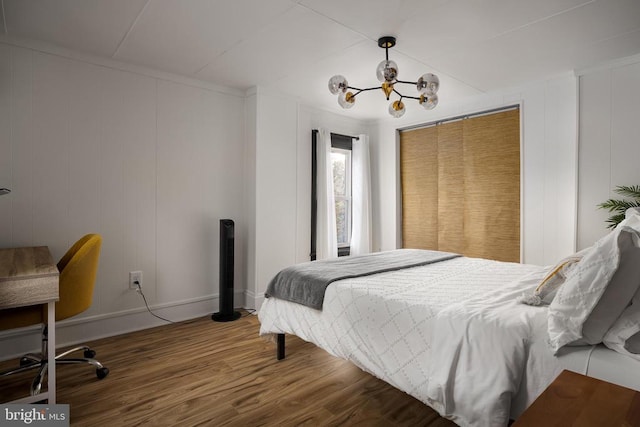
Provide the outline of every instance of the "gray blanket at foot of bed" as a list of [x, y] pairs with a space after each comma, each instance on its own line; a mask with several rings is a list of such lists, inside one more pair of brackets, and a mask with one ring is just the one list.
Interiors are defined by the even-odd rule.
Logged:
[[414, 249], [400, 249], [377, 253], [308, 262], [294, 265], [279, 272], [269, 284], [265, 294], [267, 298], [272, 297], [290, 301], [317, 309], [322, 309], [325, 292], [328, 285], [334, 281], [425, 265], [461, 256], [457, 254], [445, 252]]

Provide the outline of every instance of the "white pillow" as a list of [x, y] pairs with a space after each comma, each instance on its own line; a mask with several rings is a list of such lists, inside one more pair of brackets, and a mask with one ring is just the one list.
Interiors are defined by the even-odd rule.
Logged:
[[625, 218], [622, 222], [618, 224], [616, 228], [624, 227], [633, 229], [640, 232], [640, 208], [630, 208], [625, 211]]
[[[627, 308], [609, 331], [608, 331], [603, 340], [604, 344], [611, 349], [636, 359], [640, 361], [640, 354], [629, 351], [627, 344], [627, 340], [634, 337], [634, 342], [640, 332], [640, 290], [634, 296], [631, 305]], [[640, 229], [640, 208], [629, 208], [625, 213], [625, 225], [636, 229]]]
[[627, 219], [633, 216], [635, 216], [640, 217], [640, 207], [630, 207], [632, 208], [628, 208], [625, 212], [625, 219]]
[[632, 303], [623, 313], [610, 330], [606, 334], [603, 341], [606, 346], [613, 350], [631, 357], [640, 361], [640, 354], [634, 354], [627, 349], [627, 340], [640, 332], [640, 290], [634, 297]]
[[[583, 326], [606, 290], [620, 263], [619, 235], [623, 231], [634, 231], [626, 227], [618, 227], [601, 239], [589, 250], [585, 254], [581, 261], [577, 263], [566, 281], [559, 289], [549, 308], [548, 327], [549, 341], [552, 349], [555, 353], [562, 347], [568, 344], [586, 344], [580, 341], [583, 336]], [[635, 288], [620, 308], [620, 313], [629, 302], [635, 292]], [[609, 325], [614, 325], [618, 315], [610, 320]], [[602, 332], [601, 338], [608, 329], [608, 325]]]
[[627, 338], [624, 348], [630, 352], [631, 353], [636, 354], [640, 354], [640, 331]]
[[[620, 263], [620, 248], [618, 244], [618, 239], [622, 231], [630, 232], [633, 236], [634, 246], [638, 247], [638, 235], [640, 231], [640, 215], [637, 210], [628, 209], [626, 213], [626, 218], [611, 232], [599, 240], [584, 256], [559, 290], [549, 308], [548, 329], [550, 347], [555, 353], [563, 346], [569, 344], [588, 344], [582, 340], [584, 324], [606, 290]], [[636, 291], [634, 288], [625, 303], [619, 297], [616, 302], [620, 311], [629, 304]], [[614, 327], [621, 314], [617, 314], [613, 320], [609, 319], [611, 326], [603, 330], [606, 331]], [[620, 282], [625, 282], [624, 278], [616, 281], [619, 289]], [[639, 287], [640, 283], [632, 283], [629, 285]], [[606, 307], [600, 311], [608, 311]], [[633, 260], [626, 265], [633, 264]], [[603, 331], [602, 338], [606, 335]]]

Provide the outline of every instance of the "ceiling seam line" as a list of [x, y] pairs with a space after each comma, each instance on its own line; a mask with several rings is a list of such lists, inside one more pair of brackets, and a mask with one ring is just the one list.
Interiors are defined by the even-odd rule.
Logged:
[[595, 40], [591, 42], [585, 44], [587, 45], [591, 45], [605, 42], [616, 39], [617, 38], [629, 35], [640, 31], [640, 27], [625, 32], [623, 33], [618, 33], [615, 35], [596, 40]]
[[[588, 5], [593, 3], [597, 0], [592, 0], [587, 2], [542, 18], [530, 22], [492, 36], [484, 40], [485, 41], [492, 40], [505, 35], [549, 19]], [[431, 66], [399, 49], [396, 48], [396, 51], [432, 69], [439, 74], [445, 75], [482, 93], [486, 93], [488, 91], [477, 87], [440, 70], [436, 67]], [[636, 29], [630, 32], [638, 31]]]
[[[236, 41], [229, 47], [213, 57], [203, 65], [197, 69], [193, 74], [197, 76], [204, 70], [210, 66], [214, 64], [215, 60], [223, 56], [236, 47], [241, 45], [252, 38], [256, 36], [259, 32], [249, 36]], [[282, 16], [291, 10], [295, 8], [298, 4], [296, 3], [282, 12]]]
[[485, 41], [494, 39], [508, 34], [539, 23], [564, 14], [572, 11], [586, 6], [592, 4], [596, 2], [596, 0], [593, 0], [586, 2], [553, 14], [535, 20], [502, 32], [486, 39]]
[[[341, 50], [346, 51], [353, 48], [358, 45], [369, 41], [368, 39], [366, 40], [360, 40], [351, 44], [343, 49]], [[323, 61], [324, 60], [329, 59], [335, 55], [335, 52], [333, 52], [322, 56], [322, 57], [318, 58], [317, 62]], [[290, 78], [288, 74], [287, 76], [282, 77], [275, 80], [274, 83], [277, 83], [286, 80]]]
[[[527, 27], [574, 10], [588, 5], [593, 3], [597, 0], [592, 0], [581, 4], [545, 17], [527, 23], [492, 36], [484, 40], [485, 41], [492, 40]], [[436, 72], [442, 75], [447, 75], [457, 81], [483, 93], [486, 93], [486, 90], [481, 89], [440, 70], [436, 67], [431, 66], [399, 49], [396, 48], [396, 51], [408, 57], [417, 62], [421, 63], [426, 66], [433, 69]], [[637, 31], [636, 29], [629, 32]], [[611, 38], [618, 37], [616, 36]]]
[[212, 60], [201, 66], [192, 74], [197, 75], [204, 70], [214, 63], [216, 59], [221, 57], [223, 56], [236, 47], [241, 45], [242, 43], [246, 41], [247, 40], [239, 40], [236, 42], [231, 46], [230, 46], [225, 50], [211, 59]]
[[147, 0], [145, 4], [141, 9], [125, 34], [118, 44], [114, 52], [111, 56], [112, 59], [115, 59], [116, 56], [127, 39], [135, 26], [146, 9], [149, 4], [151, 0]]
[[363, 37], [368, 40], [373, 42], [377, 42], [377, 39], [372, 39], [367, 35], [341, 22], [314, 9], [308, 6], [301, 3], [297, 3], [297, 5], [306, 9], [316, 14], [317, 15], [329, 20]]
[[4, 33], [8, 35], [8, 31], [6, 21], [6, 16], [4, 4], [4, 0], [1, 0], [1, 4], [0, 2], [2, 17], [3, 21]]
[[487, 90], [479, 88], [473, 85], [438, 68], [426, 63], [423, 61], [401, 50], [394, 47], [395, 51], [420, 64], [421, 64], [427, 68], [431, 69], [431, 71], [440, 75], [444, 75], [456, 81], [482, 93], [486, 93]]
[[[369, 37], [364, 34], [357, 31], [352, 28], [333, 19], [307, 6], [300, 3], [296, 3], [293, 7], [300, 6], [310, 11], [315, 14], [331, 21], [359, 35], [363, 37], [368, 41], [375, 41]], [[222, 57], [232, 49], [246, 41], [247, 40], [240, 40], [232, 46], [215, 57], [210, 61], [195, 71], [194, 75], [200, 75], [201, 72], [210, 66], [214, 63], [215, 59]], [[366, 40], [360, 40], [348, 46], [344, 49], [349, 49], [356, 45], [365, 41]], [[319, 59], [321, 60], [327, 58], [335, 53], [331, 53]], [[277, 81], [287, 78], [285, 77], [282, 78]], [[287, 12], [290, 10], [292, 9], [288, 9]]]

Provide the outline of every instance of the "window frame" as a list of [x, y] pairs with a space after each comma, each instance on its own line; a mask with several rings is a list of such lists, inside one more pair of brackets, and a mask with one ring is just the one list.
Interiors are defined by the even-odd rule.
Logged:
[[[311, 179], [312, 183], [311, 200], [311, 240], [310, 261], [316, 260], [317, 231], [316, 232], [317, 220], [317, 147], [318, 130], [314, 129], [312, 131], [311, 169], [312, 175]], [[335, 148], [352, 151], [353, 141], [356, 137], [334, 133], [331, 133], [331, 143], [332, 149]], [[348, 256], [350, 253], [350, 245], [348, 246], [342, 246], [338, 247], [338, 256]], [[350, 231], [352, 228], [352, 202], [353, 198], [351, 196], [349, 226]], [[349, 192], [352, 194], [352, 187]], [[352, 164], [350, 168], [352, 172]]]

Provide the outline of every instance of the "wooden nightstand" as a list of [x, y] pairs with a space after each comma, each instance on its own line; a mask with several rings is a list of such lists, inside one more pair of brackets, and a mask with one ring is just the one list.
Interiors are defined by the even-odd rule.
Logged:
[[569, 371], [564, 370], [547, 388], [522, 415], [512, 426], [516, 427], [535, 426], [578, 426], [582, 427], [623, 426], [640, 426], [640, 392]]

